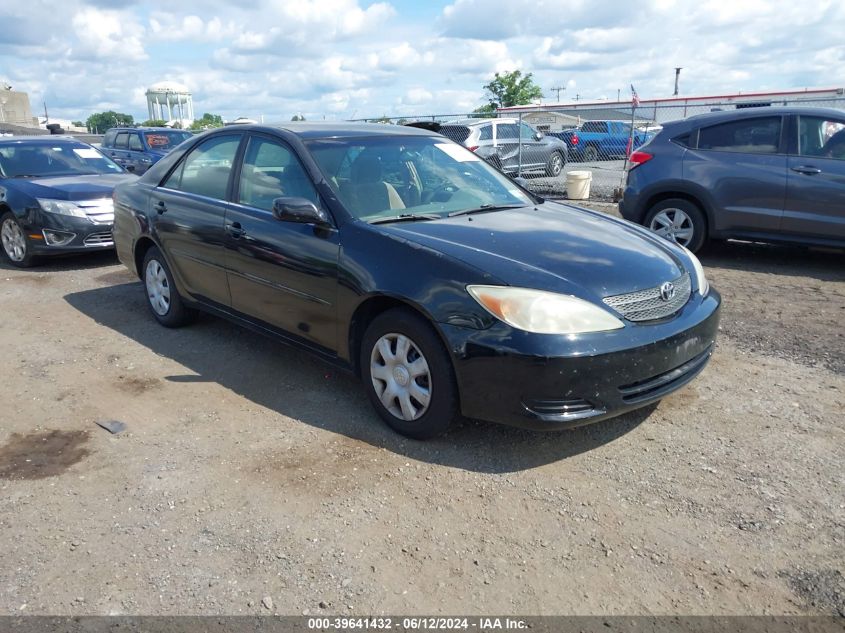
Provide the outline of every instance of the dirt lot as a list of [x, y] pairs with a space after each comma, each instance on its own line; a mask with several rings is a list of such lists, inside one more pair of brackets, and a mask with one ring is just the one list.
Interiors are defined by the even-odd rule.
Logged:
[[[148, 315], [140, 285], [109, 254], [67, 260], [29, 271], [0, 268], [0, 345], [4, 362], [0, 435], [0, 613], [100, 614], [299, 613], [732, 614], [845, 613], [845, 327], [845, 254], [729, 243], [702, 256], [712, 283], [724, 296], [722, 335], [711, 365], [693, 384], [650, 409], [569, 433], [541, 434], [468, 421], [437, 441], [421, 443], [399, 438], [378, 421], [356, 381], [306, 356], [211, 317], [179, 332], [163, 329]], [[114, 436], [94, 424], [108, 419], [124, 422], [127, 430]]]

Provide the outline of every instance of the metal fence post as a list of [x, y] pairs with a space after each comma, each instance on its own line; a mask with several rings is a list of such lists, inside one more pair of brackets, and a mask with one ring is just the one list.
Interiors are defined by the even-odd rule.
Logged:
[[518, 131], [517, 129], [518, 137], [518, 165], [517, 176], [521, 178], [522, 161], [522, 137], [521, 133], [522, 127], [522, 114], [520, 111], [518, 118]]

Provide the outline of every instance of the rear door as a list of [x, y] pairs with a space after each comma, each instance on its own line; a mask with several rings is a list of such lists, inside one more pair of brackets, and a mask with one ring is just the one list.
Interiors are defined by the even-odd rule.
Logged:
[[293, 150], [278, 138], [251, 134], [245, 151], [233, 202], [226, 214], [227, 262], [233, 307], [240, 312], [332, 351], [337, 349], [336, 297], [338, 275], [339, 235], [336, 228], [278, 220], [272, 213], [273, 201], [282, 196], [304, 197], [319, 206], [323, 204], [309, 176]]
[[743, 118], [701, 128], [698, 132], [697, 148], [686, 151], [683, 165], [684, 179], [694, 181], [709, 191], [714, 207], [714, 231], [735, 231], [747, 233], [773, 233], [779, 231], [785, 203], [787, 162], [783, 116], [769, 116]]
[[515, 123], [496, 123], [495, 140], [496, 149], [502, 165], [503, 170], [509, 173], [517, 172], [519, 168], [519, 126]]
[[802, 116], [795, 116], [793, 121], [797, 135], [795, 150], [788, 158], [787, 187], [786, 203], [781, 228], [783, 233], [798, 236], [845, 240], [845, 116], [841, 118], [825, 116]]
[[124, 167], [126, 166], [128, 157], [128, 132], [122, 132], [117, 133], [112, 147], [109, 152], [109, 156], [120, 165]]
[[149, 166], [149, 162], [143, 162], [146, 157], [144, 151], [144, 147], [139, 133], [135, 132], [130, 132], [128, 136], [128, 144], [126, 157], [124, 166], [140, 176]]
[[194, 297], [211, 304], [228, 307], [231, 303], [225, 264], [225, 235], [224, 222], [228, 196], [232, 186], [232, 173], [242, 134], [234, 133], [212, 136], [192, 149], [152, 193], [150, 213], [154, 232], [174, 273], [184, 289]]

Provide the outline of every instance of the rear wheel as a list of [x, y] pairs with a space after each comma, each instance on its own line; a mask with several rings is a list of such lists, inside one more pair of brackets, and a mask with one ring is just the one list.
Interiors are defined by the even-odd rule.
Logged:
[[176, 287], [170, 270], [160, 251], [157, 247], [151, 247], [145, 255], [143, 266], [143, 279], [149, 307], [154, 316], [159, 323], [167, 327], [180, 327], [193, 321], [196, 316], [196, 310], [186, 306]]
[[8, 210], [0, 219], [0, 239], [5, 257], [13, 265], [22, 268], [26, 268], [32, 266], [35, 262], [35, 258], [32, 252], [29, 240], [19, 222], [13, 213]]
[[660, 202], [651, 208], [645, 218], [645, 226], [660, 236], [684, 246], [693, 252], [700, 250], [705, 243], [707, 238], [706, 222], [702, 211], [690, 201], [682, 199], [669, 199]]
[[445, 432], [457, 414], [458, 406], [458, 395], [451, 361], [438, 336], [424, 319], [408, 309], [398, 308], [384, 312], [375, 318], [364, 333], [360, 353], [360, 364], [363, 381], [372, 405], [389, 426], [401, 434], [418, 439], [427, 439]]
[[546, 176], [551, 177], [557, 177], [563, 169], [565, 162], [563, 156], [560, 152], [555, 151], [551, 155], [548, 160], [546, 167]]
[[593, 146], [594, 145], [590, 145], [585, 148], [584, 153], [584, 160], [587, 162], [593, 162], [598, 160], [599, 155], [597, 147]]

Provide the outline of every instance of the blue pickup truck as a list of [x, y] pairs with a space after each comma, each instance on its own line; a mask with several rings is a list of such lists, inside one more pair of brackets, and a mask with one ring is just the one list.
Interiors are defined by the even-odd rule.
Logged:
[[629, 148], [631, 140], [631, 122], [612, 120], [585, 121], [580, 128], [575, 128], [561, 132], [549, 132], [548, 134], [556, 137], [566, 142], [569, 148], [569, 156], [570, 160], [590, 162], [615, 158], [624, 158], [630, 150], [635, 149], [646, 143], [653, 135], [635, 130], [633, 138], [633, 147]]

